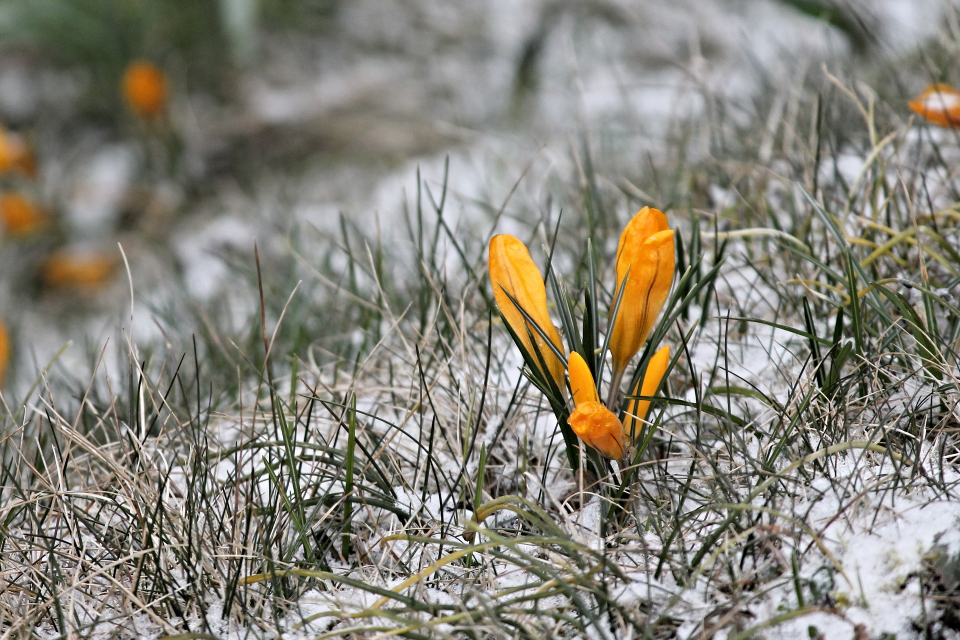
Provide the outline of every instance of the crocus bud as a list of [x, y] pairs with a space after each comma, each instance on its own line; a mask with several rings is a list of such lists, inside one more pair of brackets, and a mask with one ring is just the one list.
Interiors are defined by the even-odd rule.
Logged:
[[146, 119], [151, 120], [157, 118], [166, 108], [168, 93], [168, 85], [166, 77], [163, 71], [151, 62], [139, 60], [130, 64], [125, 71], [122, 83], [122, 93], [128, 107], [136, 114]]
[[1, 319], [0, 322], [0, 388], [2, 388], [6, 374], [10, 358], [10, 341], [9, 334], [5, 325]]
[[580, 354], [575, 351], [570, 354], [568, 361], [568, 372], [571, 390], [575, 407], [589, 401], [599, 402], [599, 398], [594, 379], [586, 362]]
[[581, 440], [598, 451], [607, 458], [616, 459], [623, 458], [625, 451], [623, 433], [623, 427], [619, 419], [604, 405], [598, 401], [591, 400], [579, 404], [568, 419], [568, 423], [572, 429]]
[[909, 108], [920, 116], [933, 123], [945, 127], [960, 127], [960, 92], [946, 84], [938, 83], [930, 86], [912, 101], [908, 103]]
[[[642, 380], [637, 382], [631, 395], [652, 397], [657, 391], [668, 366], [670, 355], [670, 346], [664, 345], [650, 359]], [[637, 438], [649, 410], [651, 401], [633, 398], [628, 400], [623, 426], [626, 437], [633, 441]]]
[[36, 232], [43, 228], [49, 221], [48, 216], [27, 197], [19, 193], [4, 193], [0, 198], [0, 222], [6, 234], [15, 237], [23, 237]]
[[[619, 381], [628, 363], [636, 354], [650, 333], [667, 298], [674, 278], [675, 264], [674, 232], [668, 228], [667, 218], [661, 211], [644, 207], [628, 224], [621, 235], [618, 247], [616, 268], [617, 285], [614, 289], [615, 296], [623, 287], [622, 297], [613, 322], [610, 338], [610, 348], [613, 360], [614, 380]], [[611, 315], [616, 304], [616, 297], [611, 307]]]
[[[489, 272], [495, 298], [499, 309], [508, 324], [521, 343], [522, 348], [528, 353], [543, 375], [552, 377], [560, 389], [564, 388], [564, 365], [548, 344], [526, 320], [514, 302], [518, 304], [562, 354], [563, 348], [559, 333], [551, 321], [547, 310], [546, 293], [543, 279], [524, 244], [516, 238], [506, 233], [492, 237], [489, 248]], [[542, 371], [537, 354], [538, 350], [548, 371]]]

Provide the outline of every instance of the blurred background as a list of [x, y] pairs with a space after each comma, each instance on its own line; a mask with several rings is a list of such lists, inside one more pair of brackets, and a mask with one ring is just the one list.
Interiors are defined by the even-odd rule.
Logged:
[[[749, 155], [763, 163], [775, 153], [756, 125], [796, 119], [801, 88], [821, 83], [826, 72], [873, 87], [888, 102], [898, 105], [933, 81], [957, 82], [956, 53], [937, 34], [958, 31], [956, 5], [945, 0], [471, 0], [0, 0], [0, 220], [0, 317], [9, 330], [14, 357], [9, 384], [29, 385], [67, 342], [75, 344], [60, 364], [82, 381], [105, 341], [131, 335], [168, 344], [215, 325], [250, 334], [256, 279], [254, 242], [272, 274], [290, 272], [289, 282], [275, 284], [281, 302], [297, 280], [294, 264], [328, 283], [346, 268], [319, 248], [324, 240], [350, 249], [350, 236], [363, 237], [389, 253], [391, 243], [408, 237], [410, 208], [421, 198], [449, 192], [452, 234], [483, 238], [461, 214], [476, 209], [496, 212], [528, 169], [538, 177], [510, 205], [506, 218], [533, 223], [554, 175], [581, 176], [588, 161], [637, 198], [666, 207], [671, 194], [645, 192], [663, 162]], [[757, 130], [757, 143], [733, 149], [716, 133], [726, 127]], [[705, 205], [722, 201], [724, 193], [706, 193]], [[329, 321], [317, 332], [344, 330]], [[318, 316], [327, 303], [314, 296]]]

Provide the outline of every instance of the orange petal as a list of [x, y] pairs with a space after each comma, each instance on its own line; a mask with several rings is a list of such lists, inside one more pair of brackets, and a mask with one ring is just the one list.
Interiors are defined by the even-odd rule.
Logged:
[[49, 221], [49, 217], [28, 198], [20, 193], [6, 193], [0, 196], [0, 221], [6, 233], [12, 236], [21, 237], [40, 231]]
[[583, 403], [588, 402], [599, 402], [599, 398], [594, 379], [586, 362], [580, 354], [573, 350], [570, 355], [568, 361], [568, 373], [575, 406], [579, 406]]
[[916, 98], [908, 104], [909, 108], [920, 116], [933, 123], [945, 127], [960, 127], [960, 92], [946, 84], [938, 83], [930, 86]]
[[[623, 292], [610, 335], [610, 346], [615, 372], [622, 372], [639, 350], [651, 331], [668, 296], [674, 278], [675, 264], [674, 232], [667, 227], [666, 216], [660, 211], [645, 207], [628, 224], [621, 236], [617, 256], [617, 286], [614, 290], [615, 294], [623, 287]], [[616, 303], [615, 298], [611, 307], [611, 315]]]
[[153, 119], [157, 117], [165, 110], [168, 96], [168, 85], [166, 76], [162, 70], [149, 61], [138, 60], [130, 64], [125, 71], [122, 83], [122, 90], [123, 96], [129, 108], [138, 115], [147, 119]]
[[568, 419], [568, 423], [579, 438], [608, 458], [615, 459], [623, 458], [625, 451], [623, 436], [623, 427], [619, 419], [599, 401], [588, 401], [578, 405]]
[[42, 276], [45, 284], [52, 287], [59, 288], [92, 289], [100, 287], [113, 276], [116, 265], [115, 261], [101, 254], [75, 254], [66, 250], [61, 250], [48, 257], [42, 266]]
[[0, 320], [0, 388], [2, 388], [9, 363], [11, 354], [10, 345], [10, 339], [8, 331], [2, 320]]
[[[651, 397], [655, 395], [668, 366], [670, 355], [670, 346], [664, 345], [650, 359], [642, 380], [637, 383], [632, 392], [631, 396], [644, 396]], [[632, 441], [636, 439], [649, 410], [651, 401], [634, 399], [629, 399], [623, 424], [625, 435]]]
[[497, 304], [507, 323], [520, 340], [523, 347], [536, 363], [538, 350], [549, 371], [540, 373], [550, 374], [560, 389], [564, 388], [565, 377], [564, 364], [535, 329], [528, 323], [510, 297], [512, 297], [562, 354], [563, 350], [561, 338], [548, 313], [544, 281], [524, 244], [516, 238], [506, 233], [492, 237], [489, 248], [489, 274]]

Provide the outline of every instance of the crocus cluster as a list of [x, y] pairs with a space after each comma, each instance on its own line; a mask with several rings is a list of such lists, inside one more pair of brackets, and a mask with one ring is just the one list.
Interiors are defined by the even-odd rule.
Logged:
[[[0, 210], [0, 230], [4, 239], [19, 241], [45, 236], [37, 247], [51, 250], [49, 240], [60, 233], [58, 222], [46, 209], [38, 204], [32, 195], [42, 191], [35, 154], [25, 138], [0, 126]], [[48, 287], [60, 289], [78, 289], [88, 291], [109, 281], [114, 273], [116, 265], [114, 260], [100, 253], [78, 248], [65, 247], [53, 250], [39, 262], [39, 278]]]
[[548, 313], [544, 280], [524, 244], [515, 237], [505, 234], [495, 236], [491, 241], [489, 251], [489, 272], [497, 305], [517, 344], [544, 380], [552, 380], [561, 391], [569, 390], [573, 407], [566, 422], [582, 441], [609, 459], [623, 459], [636, 442], [651, 402], [638, 397], [652, 397], [659, 388], [669, 362], [669, 346], [661, 347], [651, 358], [644, 373], [621, 406], [620, 386], [626, 371], [653, 329], [671, 288], [675, 270], [674, 232], [669, 229], [667, 218], [661, 211], [646, 207], [635, 215], [621, 234], [616, 258], [616, 282], [609, 312], [608, 337], [612, 363], [611, 388], [606, 404], [601, 400], [593, 374], [582, 354], [572, 350], [565, 362], [558, 355], [565, 353], [562, 340]]
[[0, 196], [0, 228], [5, 236], [21, 238], [35, 234], [46, 226], [47, 217], [44, 211], [36, 205], [30, 194], [39, 191], [36, 182], [38, 176], [36, 159], [30, 145], [25, 137], [0, 126], [0, 182], [2, 189]]

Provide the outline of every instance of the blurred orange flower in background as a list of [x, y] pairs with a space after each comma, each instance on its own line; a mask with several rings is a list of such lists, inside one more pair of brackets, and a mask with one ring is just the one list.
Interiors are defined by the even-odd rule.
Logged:
[[39, 208], [26, 196], [17, 192], [11, 192], [0, 195], [0, 221], [6, 234], [16, 237], [21, 237], [37, 232], [47, 225], [49, 221], [49, 216]]
[[99, 253], [80, 253], [64, 249], [54, 253], [46, 259], [41, 268], [42, 279], [46, 285], [56, 288], [93, 289], [103, 285], [113, 276], [116, 266], [115, 261]]
[[162, 70], [150, 61], [139, 60], [131, 63], [127, 68], [124, 74], [122, 84], [122, 91], [125, 102], [134, 113], [146, 119], [154, 119], [161, 115], [166, 107], [168, 96], [168, 84], [166, 76]]
[[910, 109], [930, 122], [940, 126], [956, 128], [960, 127], [960, 91], [946, 84], [938, 83], [930, 86], [912, 101], [908, 103]]
[[8, 131], [0, 127], [0, 173], [17, 171], [31, 178], [36, 177], [37, 169], [35, 160], [32, 151], [26, 141], [22, 136]]

